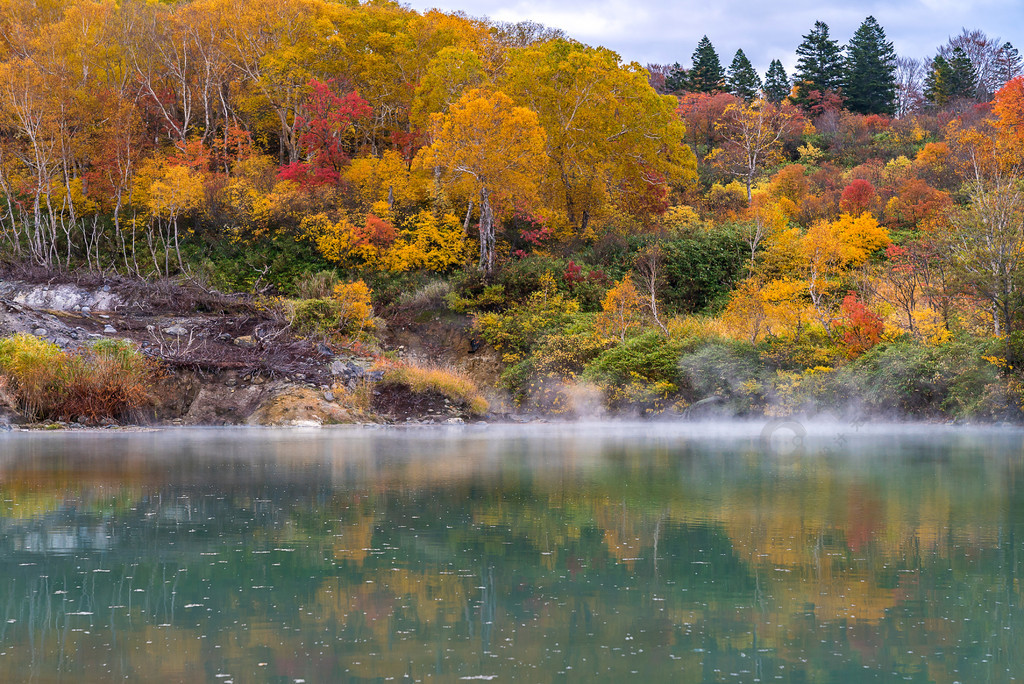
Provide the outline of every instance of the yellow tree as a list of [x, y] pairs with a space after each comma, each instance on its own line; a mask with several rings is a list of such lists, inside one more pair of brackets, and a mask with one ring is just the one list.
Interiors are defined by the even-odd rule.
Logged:
[[602, 311], [597, 317], [596, 323], [599, 333], [605, 336], [611, 335], [619, 337], [620, 341], [624, 342], [627, 334], [631, 329], [639, 327], [643, 321], [643, 310], [645, 303], [631, 278], [627, 276], [607, 291], [602, 303]]
[[493, 269], [495, 252], [494, 205], [501, 206], [509, 199], [527, 200], [536, 194], [537, 177], [543, 158], [545, 132], [539, 125], [536, 113], [524, 107], [518, 106], [503, 92], [474, 89], [464, 94], [450, 109], [446, 115], [433, 117], [433, 143], [421, 152], [421, 162], [425, 167], [439, 169], [451, 179], [468, 181], [480, 200], [479, 234], [480, 238], [480, 267], [488, 273]]
[[316, 0], [269, 0], [259, 3], [236, 0], [206, 0], [211, 6], [208, 11], [224, 23], [218, 28], [225, 57], [236, 72], [242, 76], [237, 101], [241, 108], [257, 115], [269, 109], [278, 125], [282, 160], [292, 163], [299, 161], [302, 108], [308, 99], [309, 81], [316, 77], [327, 78], [335, 75], [341, 38], [334, 21], [343, 10], [343, 6]]
[[[167, 228], [161, 234], [164, 245], [164, 275], [169, 271], [169, 252], [172, 244], [180, 270], [185, 271], [180, 252], [179, 219], [200, 207], [204, 200], [204, 188], [202, 176], [183, 165], [169, 165], [161, 168], [147, 188], [147, 208], [155, 221], [164, 222]], [[159, 272], [159, 267], [153, 244], [150, 249], [154, 251], [154, 264]]]
[[834, 289], [838, 279], [847, 269], [863, 265], [873, 252], [889, 244], [888, 231], [872, 216], [865, 211], [859, 218], [844, 214], [834, 221], [819, 220], [814, 223], [800, 240], [800, 252], [805, 262], [807, 289], [819, 320], [827, 332], [831, 332], [832, 314], [832, 302], [829, 296]]
[[658, 200], [668, 184], [688, 184], [696, 180], [696, 160], [691, 150], [683, 142], [686, 129], [676, 113], [677, 99], [659, 95], [649, 86], [647, 70], [635, 63], [623, 65], [615, 52], [561, 39], [534, 44], [513, 52], [503, 86], [520, 103], [535, 109], [547, 134], [547, 202], [565, 214], [569, 227], [584, 235], [592, 218], [617, 206], [632, 213], [657, 211]]
[[782, 141], [799, 121], [796, 109], [790, 105], [776, 105], [762, 98], [749, 103], [734, 103], [726, 107], [722, 119], [715, 125], [725, 140], [724, 152], [716, 157], [716, 162], [745, 182], [748, 202], [752, 200], [751, 187], [758, 171], [781, 160]]

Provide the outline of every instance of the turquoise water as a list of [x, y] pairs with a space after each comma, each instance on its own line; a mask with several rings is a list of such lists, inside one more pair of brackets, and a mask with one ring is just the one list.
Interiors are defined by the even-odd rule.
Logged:
[[747, 423], [672, 425], [647, 424], [315, 430], [172, 430], [144, 433], [0, 433], [0, 681], [167, 681], [212, 682], [443, 681], [872, 682], [1008, 682], [1024, 677], [1024, 612], [1020, 607], [1024, 549], [1024, 432], [1012, 429]]

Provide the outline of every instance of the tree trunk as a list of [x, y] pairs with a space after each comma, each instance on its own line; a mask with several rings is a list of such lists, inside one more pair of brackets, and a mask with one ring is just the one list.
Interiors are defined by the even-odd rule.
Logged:
[[473, 200], [470, 200], [465, 217], [463, 225], [463, 235], [468, 237], [471, 217], [474, 206]]
[[479, 226], [480, 250], [480, 268], [489, 274], [493, 270], [495, 243], [495, 230], [493, 222], [493, 213], [489, 199], [490, 191], [485, 186], [481, 191], [481, 206]]

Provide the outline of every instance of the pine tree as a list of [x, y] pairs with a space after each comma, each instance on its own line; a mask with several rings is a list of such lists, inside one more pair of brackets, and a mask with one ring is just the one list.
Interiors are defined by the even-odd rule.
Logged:
[[949, 60], [938, 54], [932, 61], [925, 79], [924, 90], [925, 97], [935, 105], [942, 106], [959, 99], [969, 99], [974, 97], [976, 90], [977, 75], [969, 56], [960, 48], [956, 48], [952, 53]]
[[794, 78], [796, 91], [793, 99], [794, 103], [807, 110], [817, 105], [828, 92], [838, 92], [841, 86], [842, 70], [842, 55], [838, 42], [829, 38], [829, 27], [824, 22], [816, 21], [811, 32], [803, 37], [803, 41], [797, 49], [798, 61]]
[[995, 89], [997, 90], [1007, 83], [1008, 81], [1022, 73], [1022, 59], [1018, 50], [1009, 42], [1005, 42], [999, 49], [996, 55], [994, 67]]
[[705, 34], [699, 42], [692, 56], [693, 66], [689, 73], [689, 91], [696, 92], [713, 93], [725, 90], [725, 73], [718, 56], [712, 44]]
[[764, 92], [767, 99], [773, 103], [777, 104], [782, 102], [790, 93], [790, 86], [788, 77], [780, 60], [776, 59], [771, 62], [765, 77], [764, 86]]
[[676, 93], [687, 89], [688, 85], [688, 75], [686, 70], [677, 62], [672, 65], [665, 82], [665, 87], [668, 92], [672, 93]]
[[759, 94], [762, 84], [759, 76], [741, 48], [736, 53], [728, 70], [727, 83], [729, 92], [749, 102]]
[[895, 82], [896, 56], [892, 42], [887, 41], [884, 30], [873, 17], [868, 16], [852, 37], [846, 50], [844, 84], [843, 92], [846, 106], [852, 112], [864, 114], [894, 114], [895, 108], [896, 86]]

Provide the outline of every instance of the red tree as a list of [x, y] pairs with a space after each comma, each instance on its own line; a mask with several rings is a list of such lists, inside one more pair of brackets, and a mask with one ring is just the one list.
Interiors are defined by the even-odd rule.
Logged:
[[862, 179], [855, 179], [843, 190], [840, 200], [840, 210], [854, 216], [859, 216], [865, 212], [875, 212], [878, 207], [878, 196], [874, 187], [869, 181]]
[[310, 187], [338, 183], [340, 170], [349, 162], [349, 156], [345, 148], [346, 134], [354, 122], [370, 115], [372, 109], [367, 102], [354, 92], [339, 96], [331, 87], [334, 81], [322, 82], [313, 79], [308, 82], [311, 91], [303, 112], [296, 115], [296, 127], [302, 130], [298, 140], [306, 160], [286, 165], [280, 169], [279, 175], [282, 179], [294, 181], [304, 187]]

